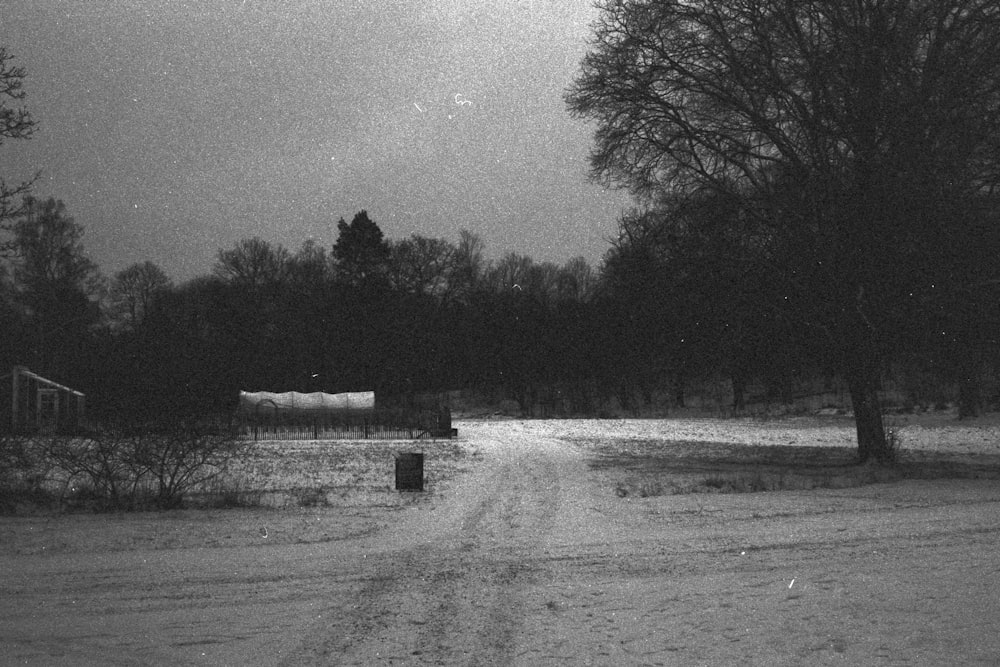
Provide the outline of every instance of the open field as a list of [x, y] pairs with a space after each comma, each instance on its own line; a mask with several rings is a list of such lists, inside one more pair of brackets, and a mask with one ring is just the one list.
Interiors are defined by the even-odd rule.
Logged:
[[[969, 423], [924, 416], [899, 425], [903, 464], [889, 472], [851, 465], [853, 430], [850, 422], [812, 418], [760, 422], [729, 420], [458, 421], [459, 440], [435, 442], [268, 443], [236, 470], [243, 494], [261, 506], [222, 510], [0, 517], [0, 663], [45, 665], [118, 664], [512, 664], [679, 665], [702, 664], [998, 664], [1000, 658], [1000, 428], [990, 419]], [[393, 451], [425, 451], [426, 493], [392, 491]], [[753, 489], [762, 480], [780, 491], [723, 494]]]

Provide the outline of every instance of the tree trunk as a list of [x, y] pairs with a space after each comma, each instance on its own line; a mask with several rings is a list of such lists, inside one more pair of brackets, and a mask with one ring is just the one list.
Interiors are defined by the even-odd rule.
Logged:
[[733, 410], [738, 413], [741, 413], [745, 408], [745, 395], [747, 383], [743, 376], [735, 373], [731, 378], [733, 394]]
[[685, 382], [682, 376], [677, 376], [674, 381], [674, 400], [676, 408], [685, 408]]
[[849, 366], [846, 376], [856, 422], [859, 462], [863, 463], [872, 460], [879, 462], [888, 462], [892, 457], [885, 435], [881, 407], [878, 395], [879, 381], [878, 365], [873, 362], [872, 355], [862, 353], [858, 358], [848, 359]]
[[973, 418], [979, 416], [982, 403], [980, 385], [978, 378], [974, 376], [967, 376], [960, 379], [959, 383], [958, 398], [958, 419]]
[[619, 383], [617, 394], [619, 405], [622, 411], [634, 414], [636, 411], [633, 405], [633, 401], [632, 388], [626, 379], [622, 378]]
[[957, 365], [960, 370], [958, 384], [958, 419], [971, 418], [979, 416], [982, 405], [982, 386], [980, 369], [981, 365], [975, 353], [971, 351], [973, 346], [969, 345], [969, 351], [965, 352]]

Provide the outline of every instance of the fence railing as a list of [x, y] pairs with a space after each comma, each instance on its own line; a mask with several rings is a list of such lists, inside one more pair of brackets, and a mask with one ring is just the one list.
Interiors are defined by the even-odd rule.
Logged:
[[390, 409], [369, 411], [349, 411], [312, 414], [296, 414], [266, 413], [239, 415], [238, 432], [242, 438], [254, 440], [351, 439], [415, 439], [423, 437], [438, 437], [449, 438], [455, 435], [451, 426], [450, 411], [413, 411]]

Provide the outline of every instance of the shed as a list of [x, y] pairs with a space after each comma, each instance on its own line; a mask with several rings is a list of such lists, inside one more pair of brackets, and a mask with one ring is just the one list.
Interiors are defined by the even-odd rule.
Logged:
[[22, 366], [14, 366], [11, 373], [0, 377], [0, 410], [4, 411], [0, 417], [0, 430], [18, 433], [44, 432], [48, 433], [73, 431], [79, 428], [83, 421], [85, 409], [85, 394], [43, 377]]

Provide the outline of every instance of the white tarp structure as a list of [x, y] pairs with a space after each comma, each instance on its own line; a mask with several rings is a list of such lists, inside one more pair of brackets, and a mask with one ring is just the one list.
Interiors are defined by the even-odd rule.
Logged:
[[330, 394], [322, 392], [302, 393], [293, 391], [280, 393], [268, 392], [252, 392], [240, 391], [239, 402], [239, 410], [244, 415], [265, 415], [332, 412], [337, 411], [354, 411], [375, 410], [375, 395], [373, 391]]

